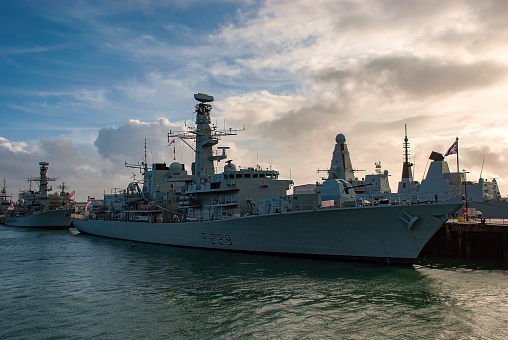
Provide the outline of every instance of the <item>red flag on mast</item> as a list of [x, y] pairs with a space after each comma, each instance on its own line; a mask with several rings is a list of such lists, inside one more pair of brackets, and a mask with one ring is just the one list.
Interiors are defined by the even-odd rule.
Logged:
[[174, 160], [176, 160], [176, 148], [175, 139], [174, 139], [167, 145], [170, 146], [173, 144], [175, 144], [174, 147], [173, 154], [174, 152]]

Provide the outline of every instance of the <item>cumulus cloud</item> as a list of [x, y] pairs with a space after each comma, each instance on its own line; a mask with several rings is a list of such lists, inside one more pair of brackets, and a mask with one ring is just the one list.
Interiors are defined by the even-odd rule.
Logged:
[[167, 134], [172, 129], [174, 130], [176, 126], [163, 117], [154, 122], [147, 123], [132, 119], [125, 124], [115, 128], [104, 128], [100, 130], [94, 144], [97, 148], [98, 153], [106, 159], [110, 159], [117, 163], [122, 163], [123, 161], [134, 162], [142, 162], [144, 151], [144, 140], [147, 138], [148, 146], [152, 151], [156, 159], [162, 159], [164, 155], [168, 154], [167, 149], [168, 139]]
[[32, 152], [30, 151], [28, 144], [24, 142], [20, 142], [10, 141], [2, 137], [0, 137], [0, 146], [5, 153], [9, 152], [13, 155], [18, 154], [24, 154]]

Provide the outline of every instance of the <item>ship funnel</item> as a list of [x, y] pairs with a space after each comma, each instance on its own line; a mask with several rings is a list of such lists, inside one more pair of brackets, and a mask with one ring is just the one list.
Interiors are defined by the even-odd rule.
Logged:
[[437, 161], [442, 161], [444, 160], [444, 156], [441, 154], [437, 152], [433, 151], [432, 151], [430, 156], [429, 157], [430, 160]]

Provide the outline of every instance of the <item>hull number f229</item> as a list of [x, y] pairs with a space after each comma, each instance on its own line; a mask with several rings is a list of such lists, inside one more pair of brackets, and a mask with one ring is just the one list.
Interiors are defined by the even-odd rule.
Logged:
[[230, 246], [233, 244], [232, 241], [231, 236], [227, 234], [221, 235], [223, 234], [218, 234], [202, 232], [203, 242], [206, 244], [223, 245]]

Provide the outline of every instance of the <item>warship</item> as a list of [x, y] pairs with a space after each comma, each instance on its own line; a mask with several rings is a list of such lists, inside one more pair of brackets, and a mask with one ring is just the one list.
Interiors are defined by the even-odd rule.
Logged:
[[[61, 185], [62, 191], [59, 193], [49, 194], [53, 189], [48, 185], [50, 181], [54, 181], [56, 178], [48, 178], [47, 173], [49, 162], [40, 162], [40, 177], [36, 178], [31, 177], [27, 180], [30, 184], [30, 190], [22, 191], [19, 196], [18, 203], [7, 208], [3, 223], [9, 226], [48, 229], [69, 229], [71, 222], [71, 215], [74, 211], [73, 204], [72, 195], [65, 191], [65, 184]], [[31, 188], [31, 182], [39, 182], [39, 191], [33, 191]]]
[[[178, 138], [191, 146], [196, 156], [189, 175], [184, 164], [173, 162], [168, 166], [164, 163], [147, 164], [146, 160], [139, 166], [143, 173], [142, 183], [132, 182], [124, 192], [104, 195], [104, 204], [72, 219], [75, 227], [81, 233], [126, 240], [168, 245], [222, 250], [336, 258], [412, 264], [422, 248], [447, 219], [463, 204], [458, 200], [438, 203], [369, 205], [357, 197], [354, 186], [346, 181], [340, 146], [345, 137], [337, 134], [334, 155], [327, 179], [319, 185], [306, 185], [295, 187], [293, 181], [279, 178], [279, 171], [257, 167], [238, 168], [230, 159], [226, 161], [222, 172], [216, 173], [214, 163], [227, 159], [226, 147], [218, 147], [215, 153], [213, 148], [223, 136], [236, 135], [239, 130], [227, 129], [221, 130], [211, 124], [212, 96], [199, 93], [193, 96], [199, 102], [195, 107], [196, 125], [183, 131], [170, 131], [167, 138], [170, 145]], [[194, 148], [186, 140], [195, 140]], [[293, 186], [293, 194], [286, 193]]]

